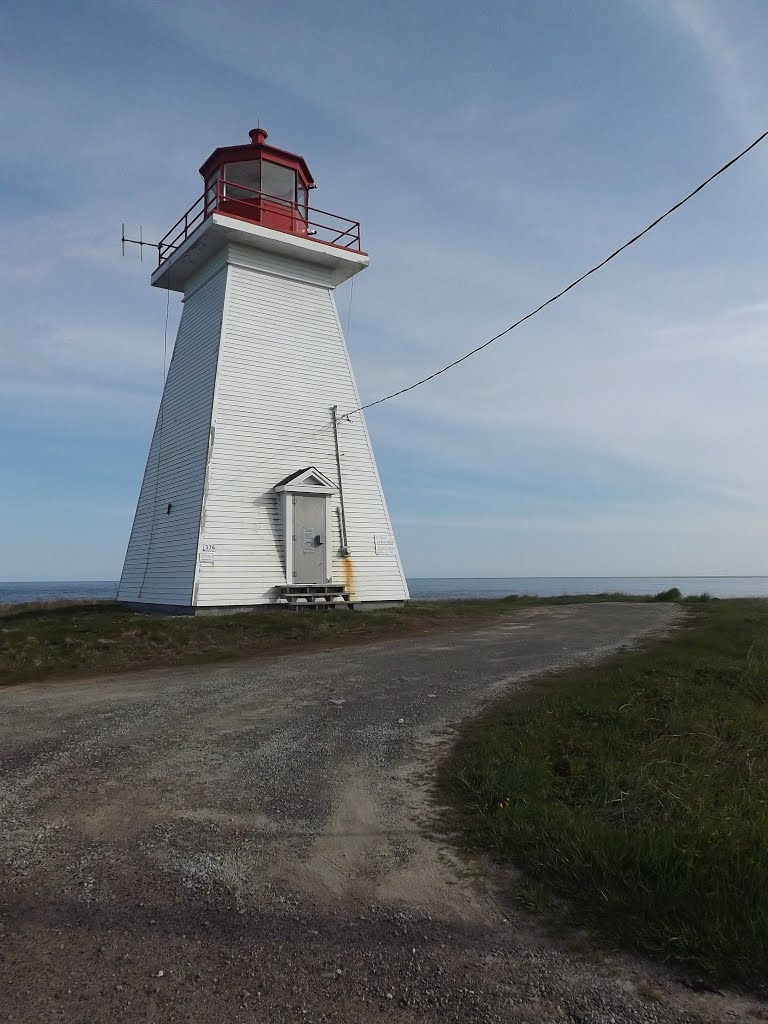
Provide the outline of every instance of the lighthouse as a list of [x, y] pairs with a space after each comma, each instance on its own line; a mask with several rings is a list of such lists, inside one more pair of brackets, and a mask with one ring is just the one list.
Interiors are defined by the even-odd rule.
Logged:
[[334, 297], [334, 288], [368, 266], [358, 222], [310, 207], [308, 197], [315, 184], [305, 158], [268, 144], [266, 131], [258, 127], [247, 144], [216, 149], [202, 164], [203, 193], [158, 243], [159, 263], [151, 278], [152, 286], [182, 294], [182, 313], [150, 447], [118, 591], [118, 600], [131, 606], [186, 613], [275, 605], [376, 607], [402, 604], [409, 596]]

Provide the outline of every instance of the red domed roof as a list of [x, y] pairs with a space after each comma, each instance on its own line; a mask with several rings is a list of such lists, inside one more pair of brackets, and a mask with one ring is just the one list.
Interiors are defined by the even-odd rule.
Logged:
[[250, 130], [250, 143], [237, 146], [216, 148], [200, 168], [200, 173], [206, 181], [217, 168], [223, 164], [260, 158], [296, 169], [308, 187], [314, 187], [314, 180], [304, 158], [300, 155], [265, 144], [269, 133], [260, 127]]

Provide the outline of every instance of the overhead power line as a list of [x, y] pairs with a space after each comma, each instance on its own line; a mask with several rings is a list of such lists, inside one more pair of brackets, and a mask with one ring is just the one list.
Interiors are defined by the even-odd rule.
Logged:
[[768, 137], [768, 130], [702, 182], [687, 195], [668, 209], [600, 262], [584, 273], [558, 292], [499, 333], [441, 368], [412, 384], [383, 397], [360, 406], [347, 415], [368, 409], [414, 390], [462, 363], [494, 343], [557, 301], [589, 277], [594, 274], [656, 227], [669, 216], [674, 213]]

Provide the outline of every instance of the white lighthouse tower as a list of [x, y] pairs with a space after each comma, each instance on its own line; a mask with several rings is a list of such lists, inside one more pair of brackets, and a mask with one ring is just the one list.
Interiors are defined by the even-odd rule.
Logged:
[[149, 453], [118, 592], [120, 602], [184, 612], [278, 604], [346, 603], [361, 607], [404, 602], [408, 593], [370, 441], [360, 403], [333, 294], [334, 288], [368, 266], [357, 222], [309, 208], [307, 198], [314, 183], [304, 158], [269, 145], [265, 130], [250, 132], [250, 144], [216, 149], [200, 168], [205, 192], [162, 239], [152, 286], [183, 293], [183, 309]]

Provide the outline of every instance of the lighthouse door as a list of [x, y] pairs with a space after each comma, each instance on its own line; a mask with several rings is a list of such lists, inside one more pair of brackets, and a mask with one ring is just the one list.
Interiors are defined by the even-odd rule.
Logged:
[[294, 495], [293, 500], [293, 584], [321, 585], [326, 583], [325, 561], [326, 557], [326, 501], [324, 497], [312, 495]]

